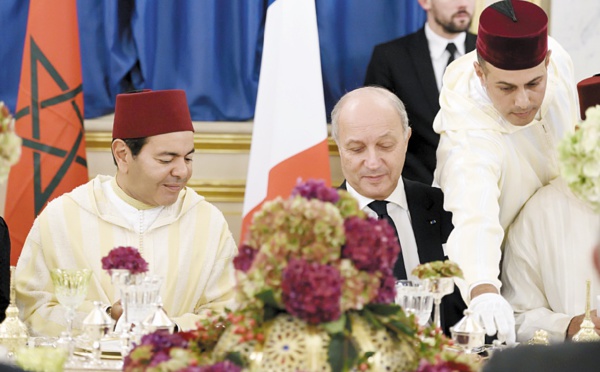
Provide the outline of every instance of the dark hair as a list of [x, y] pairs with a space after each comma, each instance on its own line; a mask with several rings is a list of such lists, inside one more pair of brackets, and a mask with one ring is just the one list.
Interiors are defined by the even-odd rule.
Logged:
[[486, 63], [487, 65], [487, 63], [479, 53], [480, 52], [476, 52], [477, 60], [478, 62], [485, 74], [487, 74], [488, 71]]
[[[142, 138], [121, 139], [127, 146], [131, 151], [133, 157], [135, 158], [141, 151], [143, 147], [147, 142], [147, 137], [140, 137]], [[116, 160], [113, 153], [112, 153], [113, 157], [113, 161], [115, 165], [117, 165]], [[116, 139], [113, 139], [113, 143], [114, 141]]]

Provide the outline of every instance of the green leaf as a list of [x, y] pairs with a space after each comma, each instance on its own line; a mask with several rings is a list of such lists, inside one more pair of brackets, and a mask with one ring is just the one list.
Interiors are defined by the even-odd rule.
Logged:
[[364, 308], [364, 309], [360, 311], [361, 316], [368, 321], [371, 325], [377, 329], [379, 329], [383, 328], [383, 324], [381, 322], [376, 316], [376, 315], [366, 308]]
[[415, 332], [414, 328], [409, 324], [406, 323], [399, 320], [397, 320], [393, 319], [386, 323], [386, 327], [391, 330], [395, 333], [398, 334], [402, 333], [411, 336], [413, 336]]
[[339, 333], [332, 336], [328, 348], [328, 359], [332, 372], [345, 372], [349, 371], [351, 367], [355, 366], [358, 356], [356, 348], [354, 344], [350, 338], [341, 333]]
[[347, 319], [345, 314], [343, 314], [336, 320], [331, 322], [323, 323], [322, 326], [328, 334], [333, 335], [339, 333], [343, 333], [345, 324]]
[[377, 315], [388, 316], [396, 314], [401, 310], [401, 306], [394, 304], [367, 304], [366, 308]]
[[262, 301], [265, 305], [270, 305], [274, 307], [278, 307], [278, 305], [275, 299], [273, 290], [271, 289], [267, 289], [263, 291], [256, 294], [255, 297]]
[[240, 367], [247, 367], [245, 362], [242, 356], [239, 352], [229, 352], [225, 354], [225, 359], [230, 361]]
[[276, 307], [265, 305], [263, 309], [263, 322], [265, 322], [273, 319], [282, 312], [281, 311], [281, 310]]

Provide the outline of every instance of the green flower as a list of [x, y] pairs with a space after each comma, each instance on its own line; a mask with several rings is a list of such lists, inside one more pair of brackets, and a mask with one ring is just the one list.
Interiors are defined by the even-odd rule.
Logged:
[[38, 347], [36, 348], [23, 348], [17, 351], [16, 356], [16, 362], [18, 366], [27, 371], [38, 372], [52, 372], [63, 371], [63, 367], [68, 355], [67, 351], [61, 348], [43, 347]]
[[595, 212], [600, 212], [600, 106], [590, 107], [586, 112], [586, 120], [582, 122], [574, 133], [566, 136], [560, 143], [558, 148], [560, 172], [563, 178], [576, 196], [590, 206]]

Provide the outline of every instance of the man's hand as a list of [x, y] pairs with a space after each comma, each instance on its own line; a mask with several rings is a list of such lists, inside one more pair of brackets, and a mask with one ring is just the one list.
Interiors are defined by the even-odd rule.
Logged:
[[121, 303], [121, 300], [116, 301], [111, 307], [110, 315], [112, 319], [116, 321], [122, 316], [123, 310]]
[[[581, 324], [586, 314], [582, 314], [572, 318], [567, 330], [566, 339], [571, 340], [572, 338], [580, 329]], [[592, 321], [595, 326], [595, 331], [600, 335], [600, 319], [597, 315], [597, 311], [593, 309], [590, 313]]]
[[469, 308], [473, 313], [477, 313], [481, 318], [485, 329], [488, 336], [492, 336], [497, 333], [498, 340], [506, 343], [510, 345], [515, 343], [515, 321], [512, 307], [500, 294], [494, 293], [483, 293], [473, 298], [470, 303]]

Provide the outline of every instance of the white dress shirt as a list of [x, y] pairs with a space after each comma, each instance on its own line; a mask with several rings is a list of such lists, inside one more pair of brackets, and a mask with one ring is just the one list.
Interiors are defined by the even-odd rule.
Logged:
[[442, 86], [442, 79], [450, 54], [446, 49], [447, 43], [455, 43], [457, 50], [454, 57], [457, 59], [465, 54], [465, 48], [466, 32], [462, 32], [452, 39], [447, 39], [434, 33], [426, 22], [424, 29], [426, 37], [428, 41], [429, 50], [439, 92]]
[[[416, 241], [414, 235], [403, 182], [400, 178], [396, 188], [389, 197], [384, 200], [388, 201], [387, 208], [388, 214], [393, 220], [397, 230], [408, 280], [417, 280], [419, 279], [411, 274], [413, 269], [420, 264]], [[378, 218], [377, 214], [367, 205], [374, 200], [361, 195], [346, 182], [347, 191], [358, 200], [359, 208], [365, 212], [371, 217]]]

